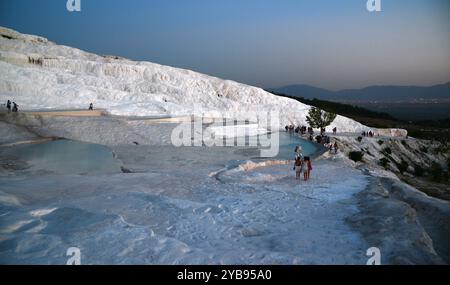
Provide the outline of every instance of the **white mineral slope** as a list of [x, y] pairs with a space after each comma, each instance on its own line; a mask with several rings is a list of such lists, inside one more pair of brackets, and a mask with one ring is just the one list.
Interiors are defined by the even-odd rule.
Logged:
[[10, 124], [0, 121], [0, 146], [6, 145], [9, 143], [18, 143], [22, 141], [27, 141], [37, 139], [38, 137], [34, 134], [30, 132], [23, 128]]
[[[188, 70], [164, 66], [148, 62], [137, 62], [115, 57], [100, 56], [69, 47], [55, 44], [42, 37], [22, 34], [0, 26], [0, 101], [15, 100], [22, 110], [43, 109], [63, 109], [86, 108], [91, 101], [97, 107], [106, 109], [110, 114], [129, 116], [142, 116], [165, 115], [177, 116], [199, 114], [205, 117], [222, 117], [238, 119], [262, 120], [261, 116], [266, 116], [270, 110], [278, 111], [280, 119], [279, 126], [281, 127], [287, 124], [304, 124], [309, 106], [291, 99], [278, 97], [258, 88], [209, 76]], [[338, 116], [332, 125], [343, 131], [353, 132], [368, 129], [359, 123], [345, 117]]]

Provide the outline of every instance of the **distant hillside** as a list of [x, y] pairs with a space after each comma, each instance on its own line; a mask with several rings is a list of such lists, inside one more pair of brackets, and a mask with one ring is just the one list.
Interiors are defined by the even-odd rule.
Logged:
[[373, 111], [360, 107], [342, 103], [323, 100], [315, 99], [309, 99], [301, 97], [297, 97], [273, 91], [270, 93], [280, 96], [289, 98], [294, 99], [305, 104], [317, 107], [326, 111], [338, 114], [352, 118], [362, 118], [360, 117], [379, 119], [397, 121], [399, 121], [387, 113]]
[[352, 119], [368, 126], [379, 128], [400, 128], [408, 130], [409, 135], [417, 138], [438, 140], [446, 142], [450, 139], [450, 119], [421, 121], [412, 123], [407, 121], [400, 120], [387, 113], [374, 111], [361, 107], [342, 103], [316, 99], [308, 99], [301, 97], [290, 96], [282, 93], [271, 91], [271, 93], [279, 96], [291, 98], [308, 105], [314, 106], [322, 109], [326, 111], [335, 113]]
[[272, 91], [279, 93], [288, 94], [289, 96], [302, 97], [308, 99], [314, 99], [338, 101], [383, 101], [387, 102], [412, 101], [419, 99], [450, 99], [450, 82], [447, 83], [428, 87], [408, 86], [372, 86], [360, 89], [352, 89], [337, 91], [332, 91], [307, 85], [293, 85], [270, 89]]

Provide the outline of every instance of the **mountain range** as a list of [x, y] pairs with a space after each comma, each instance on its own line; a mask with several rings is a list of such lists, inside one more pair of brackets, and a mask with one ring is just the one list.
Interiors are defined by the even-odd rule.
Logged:
[[371, 86], [360, 89], [349, 89], [337, 91], [333, 91], [304, 84], [283, 86], [283, 87], [268, 89], [271, 91], [297, 97], [302, 97], [308, 99], [315, 99], [337, 101], [371, 102], [375, 101], [392, 102], [416, 102], [422, 100], [450, 100], [450, 81], [448, 83], [425, 87], [415, 86]]

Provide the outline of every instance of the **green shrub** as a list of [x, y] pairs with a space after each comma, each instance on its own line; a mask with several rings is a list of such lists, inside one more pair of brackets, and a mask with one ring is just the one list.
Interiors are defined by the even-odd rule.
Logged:
[[379, 165], [386, 169], [388, 168], [389, 164], [389, 159], [388, 159], [384, 157], [379, 160]]
[[420, 149], [420, 151], [424, 153], [428, 153], [428, 149], [424, 146], [421, 146]]
[[383, 140], [378, 140], [378, 144], [381, 146], [384, 142]]
[[414, 175], [418, 177], [422, 177], [424, 174], [424, 170], [421, 166], [417, 165], [415, 165], [414, 168]]
[[444, 172], [441, 165], [439, 163], [433, 162], [430, 168], [429, 172], [433, 181], [437, 182], [441, 182], [443, 177]]
[[448, 153], [449, 149], [445, 144], [441, 144], [441, 145], [437, 147], [433, 150], [434, 154], [443, 154]]
[[387, 147], [384, 149], [384, 152], [388, 154], [392, 154], [392, 152], [391, 148]]
[[363, 155], [364, 155], [363, 152], [359, 151], [353, 151], [349, 153], [349, 158], [354, 161], [357, 162], [362, 161]]
[[407, 140], [402, 140], [401, 143], [403, 146], [408, 147], [408, 145], [406, 141]]
[[358, 138], [357, 136], [357, 141], [360, 142], [361, 142], [363, 138], [360, 136]]

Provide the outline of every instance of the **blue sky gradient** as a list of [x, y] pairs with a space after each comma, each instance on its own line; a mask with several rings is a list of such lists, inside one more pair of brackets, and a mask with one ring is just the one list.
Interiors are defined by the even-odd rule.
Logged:
[[366, 9], [366, 0], [126, 0], [81, 0], [81, 12], [67, 12], [65, 0], [0, 0], [0, 25], [25, 33], [41, 35], [57, 43], [71, 46], [99, 54], [118, 55], [135, 60], [144, 60], [193, 70], [266, 88], [299, 83], [308, 84], [331, 89], [355, 88], [370, 85], [390, 84], [397, 85], [428, 85], [450, 81], [450, 0], [382, 0], [382, 13], [369, 13]]

